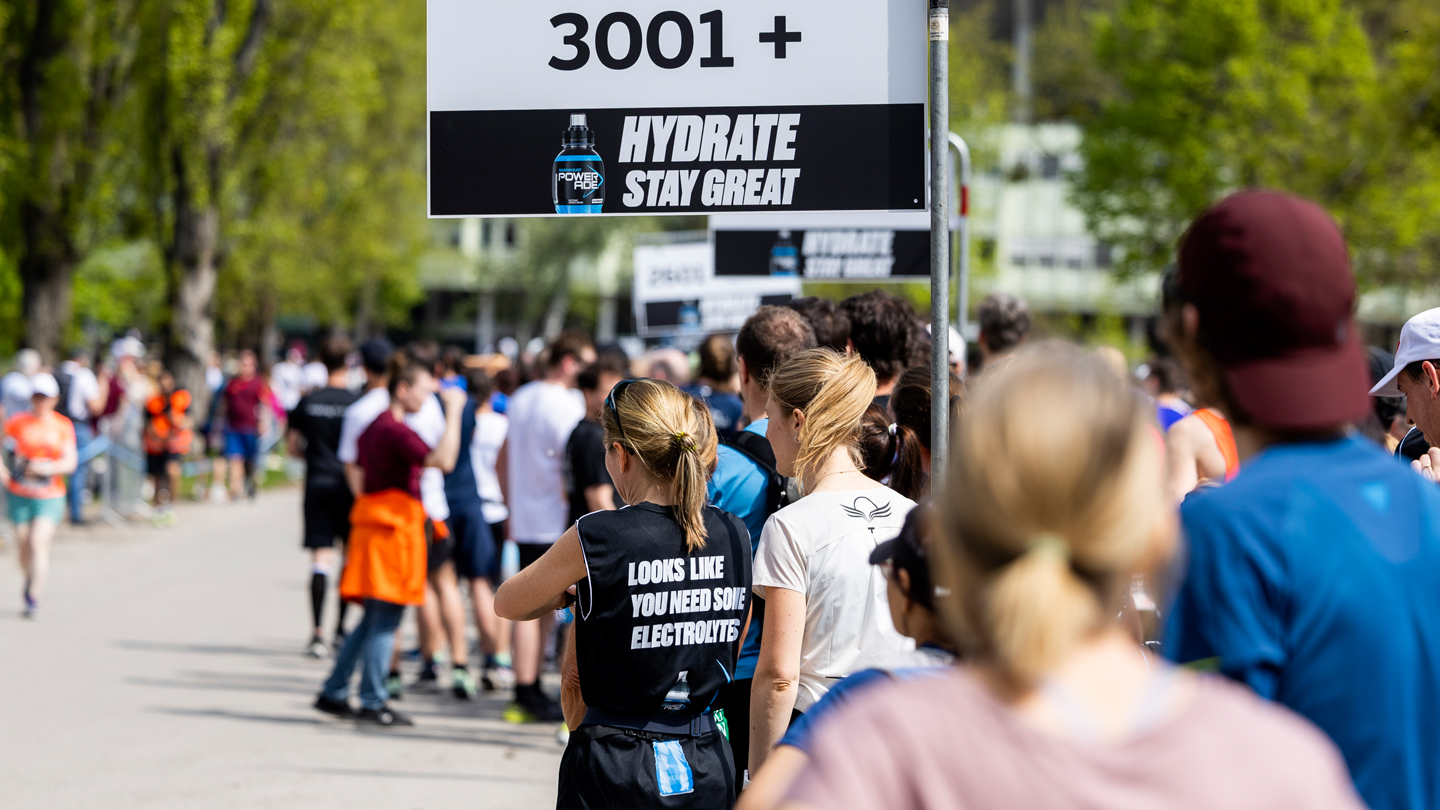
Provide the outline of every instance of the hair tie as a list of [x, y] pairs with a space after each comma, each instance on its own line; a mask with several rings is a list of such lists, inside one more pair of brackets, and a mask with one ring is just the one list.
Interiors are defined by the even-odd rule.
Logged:
[[693, 442], [687, 441], [688, 437], [688, 433], [684, 431], [679, 431], [672, 435], [672, 443], [684, 450], [694, 450], [696, 446]]
[[888, 433], [892, 436], [897, 435], [897, 423], [891, 423], [888, 427]]
[[1030, 542], [1026, 553], [1045, 554], [1051, 554], [1068, 563], [1070, 559], [1070, 549], [1067, 543], [1056, 534], [1040, 534]]

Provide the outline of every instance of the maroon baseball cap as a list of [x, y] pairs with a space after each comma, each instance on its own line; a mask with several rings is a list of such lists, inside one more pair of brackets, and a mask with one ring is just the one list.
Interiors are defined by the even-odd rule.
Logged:
[[1200, 216], [1183, 237], [1179, 253], [1179, 286], [1182, 297], [1199, 310], [1200, 342], [1221, 365], [1240, 417], [1269, 428], [1281, 430], [1312, 430], [1349, 422], [1367, 413], [1369, 373], [1353, 317], [1356, 293], [1345, 241], [1336, 224], [1318, 205], [1297, 197], [1268, 190], [1233, 194]]

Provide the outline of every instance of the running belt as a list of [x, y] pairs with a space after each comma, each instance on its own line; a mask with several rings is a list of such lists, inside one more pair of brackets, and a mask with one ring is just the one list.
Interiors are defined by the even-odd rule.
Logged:
[[595, 707], [588, 707], [581, 725], [598, 725], [667, 735], [697, 737], [704, 735], [717, 728], [712, 714], [708, 713], [686, 717], [667, 713], [652, 715], [648, 717], [633, 717], [615, 714]]

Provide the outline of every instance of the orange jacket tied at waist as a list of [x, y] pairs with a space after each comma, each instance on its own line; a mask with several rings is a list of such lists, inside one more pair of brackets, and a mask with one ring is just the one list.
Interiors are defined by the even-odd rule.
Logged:
[[425, 514], [421, 502], [402, 490], [388, 489], [362, 495], [356, 501], [351, 513], [351, 527], [345, 565], [340, 585], [341, 598], [356, 602], [372, 599], [399, 604], [421, 604], [424, 598], [427, 569], [427, 547], [424, 528]]

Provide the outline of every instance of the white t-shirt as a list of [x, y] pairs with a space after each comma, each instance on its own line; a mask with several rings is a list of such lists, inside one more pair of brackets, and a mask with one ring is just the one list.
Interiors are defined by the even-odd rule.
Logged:
[[390, 397], [387, 389], [380, 387], [369, 390], [347, 408], [343, 415], [341, 435], [337, 449], [337, 456], [342, 463], [355, 464], [358, 460], [357, 442], [359, 437], [374, 420], [389, 407]]
[[91, 370], [73, 361], [66, 361], [60, 366], [63, 372], [71, 376], [68, 409], [72, 417], [82, 420], [88, 419], [92, 416], [87, 403], [100, 395], [98, 380]]
[[329, 372], [325, 365], [318, 361], [312, 361], [302, 367], [302, 390], [307, 393], [328, 387]]
[[888, 605], [886, 580], [879, 567], [869, 563], [869, 556], [877, 545], [898, 535], [905, 518], [915, 503], [885, 487], [811, 494], [771, 515], [762, 530], [753, 567], [754, 591], [763, 598], [770, 587], [786, 588], [806, 595], [806, 610], [796, 708], [803, 712], [821, 698], [838, 680], [865, 668], [899, 668], [923, 665], [924, 656], [916, 651], [913, 641], [900, 635], [893, 626]]
[[288, 361], [282, 361], [273, 366], [270, 373], [270, 387], [287, 413], [295, 408], [302, 395], [303, 372], [300, 366]]
[[483, 501], [482, 511], [485, 521], [492, 524], [505, 520], [510, 512], [505, 505], [496, 467], [499, 452], [507, 436], [509, 421], [506, 416], [492, 411], [478, 414], [470, 449], [472, 465], [476, 479], [478, 492]]
[[32, 408], [31, 398], [34, 390], [31, 379], [18, 371], [12, 371], [0, 378], [0, 401], [3, 405], [5, 412], [4, 416], [7, 420], [17, 414], [30, 412]]
[[[444, 436], [446, 421], [443, 407], [436, 396], [428, 396], [419, 411], [405, 416], [405, 423], [433, 450]], [[450, 514], [444, 488], [444, 473], [437, 467], [426, 467], [422, 472], [420, 482], [421, 499], [427, 515], [434, 521], [446, 520]]]
[[509, 398], [506, 409], [509, 424], [507, 460], [511, 535], [518, 543], [553, 543], [569, 528], [569, 512], [562, 472], [566, 444], [575, 427], [584, 417], [585, 405], [581, 393], [559, 384], [536, 380], [521, 387]]

